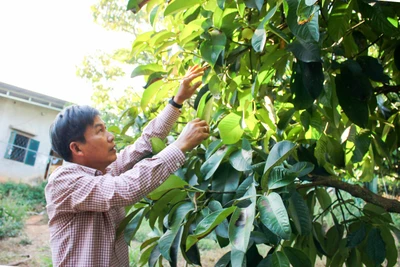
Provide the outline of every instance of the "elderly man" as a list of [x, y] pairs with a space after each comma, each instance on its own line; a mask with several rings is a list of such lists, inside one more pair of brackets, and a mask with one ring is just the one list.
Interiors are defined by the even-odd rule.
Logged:
[[115, 149], [114, 136], [108, 132], [97, 110], [87, 106], [72, 106], [67, 108], [57, 116], [50, 129], [52, 148], [67, 162], [52, 173], [45, 191], [51, 236], [52, 257], [54, 266], [96, 266], [129, 266], [128, 247], [122, 237], [116, 238], [116, 230], [118, 225], [125, 216], [124, 207], [132, 204], [138, 201], [165, 181], [167, 177], [183, 165], [185, 158], [184, 153], [194, 148], [210, 135], [207, 123], [198, 119], [189, 122], [176, 141], [151, 158], [145, 158], [152, 152], [150, 138], [154, 137], [165, 138], [180, 115], [180, 108], [183, 102], [192, 96], [201, 83], [190, 84], [193, 80], [203, 74], [203, 68], [196, 66], [189, 69], [184, 78], [177, 93], [161, 113], [149, 123], [138, 140], [117, 154]]

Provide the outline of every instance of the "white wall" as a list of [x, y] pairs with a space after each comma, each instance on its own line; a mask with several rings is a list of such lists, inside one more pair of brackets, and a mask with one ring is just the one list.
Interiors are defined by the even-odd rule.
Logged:
[[[0, 96], [0, 181], [11, 180], [31, 183], [43, 180], [51, 147], [49, 136], [49, 127], [58, 113], [58, 111], [6, 98]], [[4, 157], [8, 142], [12, 131], [11, 127], [34, 134], [32, 138], [40, 142], [35, 164], [34, 166], [27, 165], [22, 162], [6, 159]]]

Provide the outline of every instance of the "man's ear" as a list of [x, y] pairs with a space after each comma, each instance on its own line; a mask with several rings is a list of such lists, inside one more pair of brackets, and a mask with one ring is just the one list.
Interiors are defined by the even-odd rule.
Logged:
[[83, 152], [80, 147], [80, 143], [78, 142], [71, 142], [69, 146], [70, 149], [73, 156], [78, 157], [83, 156]]

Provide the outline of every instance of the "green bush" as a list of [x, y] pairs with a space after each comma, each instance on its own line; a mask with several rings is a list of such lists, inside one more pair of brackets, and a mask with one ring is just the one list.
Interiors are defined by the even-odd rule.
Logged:
[[24, 220], [26, 217], [27, 210], [27, 206], [20, 203], [19, 198], [18, 200], [12, 197], [7, 197], [0, 200], [0, 239], [6, 237], [14, 237], [18, 235], [22, 229], [24, 225]]
[[48, 182], [44, 182], [36, 186], [32, 186], [27, 184], [19, 183], [8, 182], [4, 183], [0, 183], [0, 198], [6, 198], [10, 196], [14, 197], [20, 204], [24, 205], [28, 205], [30, 210], [34, 210], [37, 209], [37, 206], [44, 207], [46, 204], [44, 192], [44, 189], [47, 183]]
[[43, 209], [46, 203], [45, 200], [44, 191], [45, 183], [36, 186], [32, 186], [25, 184], [8, 182], [6, 183], [0, 183], [0, 239], [6, 237], [14, 237], [18, 235], [23, 228], [25, 219], [28, 211], [39, 211]]

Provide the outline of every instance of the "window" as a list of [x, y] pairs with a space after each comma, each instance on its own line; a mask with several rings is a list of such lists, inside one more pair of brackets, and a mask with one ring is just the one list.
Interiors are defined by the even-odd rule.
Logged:
[[17, 161], [24, 163], [28, 165], [34, 166], [40, 142], [23, 135], [15, 131], [12, 131], [11, 134], [6, 152], [5, 158]]

